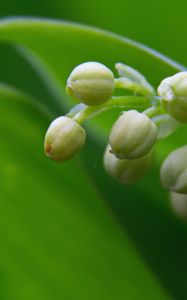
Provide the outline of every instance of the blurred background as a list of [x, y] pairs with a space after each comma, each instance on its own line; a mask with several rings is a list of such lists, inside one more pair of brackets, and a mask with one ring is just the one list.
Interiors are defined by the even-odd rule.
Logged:
[[[72, 21], [99, 27], [125, 36], [140, 42], [166, 55], [182, 64], [187, 65], [187, 61], [186, 50], [187, 46], [186, 31], [186, 16], [185, 14], [187, 5], [185, 0], [173, 1], [165, 0], [163, 1], [159, 0], [151, 2], [146, 0], [140, 1], [123, 0], [109, 1], [105, 0], [101, 1], [97, 0], [89, 2], [84, 0], [77, 1], [73, 0], [66, 1], [60, 0], [49, 1], [35, 0], [30, 2], [11, 0], [7, 2], [3, 0], [0, 9], [0, 15], [2, 18], [8, 16], [39, 16], [47, 18], [54, 18]], [[32, 69], [29, 69], [12, 48], [3, 45], [0, 50], [0, 60], [3, 71], [0, 75], [0, 80], [14, 84], [33, 94], [33, 85], [36, 89], [38, 97], [41, 86], [32, 76]], [[20, 68], [16, 78], [12, 76], [10, 70], [16, 68]], [[42, 89], [40, 97], [47, 97]], [[7, 60], [3, 59], [7, 56]]]
[[186, 8], [187, 4], [185, 0], [173, 1], [165, 0], [163, 1], [159, 0], [151, 2], [147, 0], [138, 1], [122, 0], [111, 1], [103, 0], [101, 1], [97, 0], [89, 2], [84, 0], [77, 1], [73, 0], [66, 1], [60, 0], [49, 1], [35, 0], [28, 2], [22, 1], [11, 0], [7, 3], [6, 1], [2, 1], [0, 9], [0, 16], [7, 16], [21, 15], [34, 16], [39, 16], [57, 18], [73, 21], [96, 26], [121, 34], [145, 44], [183, 63], [187, 63], [186, 50], [187, 45], [186, 36]]
[[[123, 284], [123, 270], [126, 268], [138, 274], [142, 264], [122, 265], [120, 270], [120, 259], [118, 259], [124, 250], [117, 251], [111, 241], [111, 247], [116, 256], [107, 270], [107, 264], [112, 258], [107, 256], [108, 250], [104, 241], [98, 239], [101, 249], [94, 248], [95, 254], [92, 264], [86, 250], [87, 240], [85, 244], [85, 252], [68, 236], [66, 242], [70, 247], [66, 249], [67, 252], [71, 251], [66, 269], [70, 266], [76, 270], [75, 274], [62, 272], [64, 261], [58, 248], [62, 246], [58, 240], [61, 234], [51, 220], [49, 227], [40, 229], [40, 218], [35, 211], [38, 203], [34, 204], [32, 214], [27, 206], [22, 204], [28, 199], [23, 199], [23, 194], [16, 197], [21, 199], [19, 208], [25, 218], [24, 224], [28, 218], [28, 227], [22, 237], [22, 228], [16, 227], [19, 222], [16, 219], [16, 201], [15, 204], [15, 214], [0, 212], [1, 220], [5, 215], [5, 220], [1, 222], [1, 241], [5, 246], [1, 253], [0, 268], [0, 300], [44, 299], [85, 300], [108, 299], [149, 300], [146, 290], [147, 281], [146, 277], [142, 284], [145, 288], [143, 297], [138, 294], [141, 287], [137, 287], [137, 294], [128, 293], [128, 285], [133, 279], [134, 274], [128, 273], [125, 283], [127, 287], [120, 289]], [[62, 19], [94, 26], [114, 32], [140, 42], [157, 50], [182, 64], [187, 65], [187, 35], [186, 16], [187, 4], [186, 0], [171, 1], [167, 0], [148, 1], [117, 0], [96, 0], [92, 1], [78, 0], [34, 0], [30, 1], [18, 0], [2, 0], [0, 6], [0, 17], [15, 16], [32, 16]], [[139, 252], [145, 260], [146, 268], [150, 269], [151, 282], [156, 279], [158, 286], [164, 289], [164, 296], [157, 294], [154, 299], [172, 299], [183, 300], [187, 299], [187, 262], [186, 258], [187, 236], [186, 225], [170, 214], [167, 204], [164, 204], [158, 220], [156, 213], [151, 214], [152, 210], [160, 210], [160, 204], [150, 204], [148, 198], [143, 206], [136, 192], [129, 188], [128, 193], [130, 201], [122, 205], [122, 196], [110, 198], [109, 191], [107, 196], [110, 208], [117, 216], [120, 226], [129, 233], [130, 239], [134, 237], [135, 252]], [[0, 47], [0, 81], [11, 84], [39, 98], [50, 98], [40, 78], [25, 60], [16, 52], [15, 48], [3, 43]], [[97, 278], [105, 278], [105, 275], [111, 272], [114, 278], [116, 262], [120, 274], [114, 286], [110, 289], [113, 279], [109, 277], [98, 285]], [[18, 231], [12, 231], [13, 236], [7, 241], [4, 228], [15, 227]], [[66, 221], [66, 214], [62, 218], [62, 228], [74, 219], [70, 209], [71, 220]], [[105, 175], [101, 174], [103, 185], [112, 184]], [[113, 196], [123, 191], [119, 186], [113, 186]], [[34, 239], [36, 248], [32, 244], [31, 234], [38, 235], [38, 241]], [[48, 202], [44, 217], [48, 216], [51, 208]], [[93, 147], [88, 145], [89, 160], [93, 151]], [[39, 248], [40, 243], [48, 247], [46, 252]], [[98, 176], [98, 170], [93, 168], [93, 176]], [[134, 290], [138, 285], [138, 280], [134, 279]], [[85, 273], [87, 269], [91, 270], [88, 279]], [[40, 209], [45, 205], [45, 201], [38, 204]], [[54, 240], [48, 241], [47, 231]], [[95, 268], [95, 261], [102, 266], [101, 268]], [[135, 211], [131, 200], [135, 201], [137, 205]], [[82, 235], [83, 241], [85, 236], [91, 238], [87, 232]], [[36, 229], [34, 225], [36, 221], [32, 219], [32, 215], [37, 218]], [[107, 258], [103, 262], [100, 252]], [[78, 258], [74, 259], [74, 252], [79, 254]], [[131, 254], [124, 259], [131, 261]], [[78, 211], [79, 207], [78, 203], [73, 203]], [[97, 211], [97, 205], [89, 208]], [[146, 186], [149, 182], [147, 176], [147, 181], [142, 184]], [[135, 223], [131, 221], [134, 212]], [[67, 180], [71, 185], [71, 175]], [[91, 209], [89, 219], [93, 217]], [[71, 234], [71, 228], [68, 228], [68, 234]], [[16, 76], [11, 75], [16, 69]], [[85, 198], [90, 196], [85, 192]], [[132, 253], [128, 248], [126, 253]], [[74, 232], [74, 236], [81, 234]], [[25, 191], [28, 192], [26, 183]], [[39, 259], [43, 256], [42, 263]], [[147, 198], [152, 197], [146, 194]], [[76, 287], [77, 292], [73, 293]], [[59, 203], [59, 213], [61, 208]], [[105, 294], [108, 288], [109, 292]], [[107, 228], [107, 224], [103, 225]]]

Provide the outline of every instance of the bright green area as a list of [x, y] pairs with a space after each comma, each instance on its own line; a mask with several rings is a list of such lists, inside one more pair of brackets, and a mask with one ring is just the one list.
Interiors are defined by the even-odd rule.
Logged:
[[[43, 153], [43, 137], [50, 120], [41, 112], [41, 107], [32, 98], [2, 85], [0, 89], [1, 131], [1, 195], [0, 208], [1, 240], [1, 296], [2, 300], [15, 299], [68, 299], [72, 300], [101, 299], [128, 299], [133, 300], [146, 299], [186, 299], [187, 293], [186, 283], [187, 277], [186, 259], [187, 235], [186, 226], [175, 219], [166, 204], [166, 194], [160, 187], [157, 167], [134, 187], [125, 188], [109, 179], [102, 168], [102, 156], [103, 146], [90, 134], [85, 149], [82, 154], [82, 161], [78, 158], [64, 164], [56, 164], [46, 159]], [[13, 20], [0, 23], [0, 41], [21, 45], [32, 51], [32, 55], [25, 53], [29, 60], [40, 63], [37, 68], [44, 83], [38, 95], [44, 90], [50, 90], [52, 102], [48, 101], [44, 98], [39, 101], [49, 110], [55, 114], [67, 109], [68, 99], [65, 95], [64, 87], [65, 81], [71, 70], [76, 64], [86, 60], [98, 60], [112, 67], [116, 61], [122, 61], [142, 71], [155, 86], [162, 78], [175, 72], [181, 68], [173, 62], [137, 44], [123, 38], [100, 31], [59, 22]], [[185, 129], [160, 144], [158, 151], [158, 163], [169, 150], [185, 141]], [[109, 118], [105, 117], [106, 124], [98, 121], [98, 125], [108, 129]], [[12, 76], [16, 76], [16, 70], [12, 70]]]
[[0, 90], [1, 134], [1, 199], [0, 203], [1, 219], [0, 223], [1, 233], [1, 299], [89, 299], [124, 299], [125, 294], [132, 299], [139, 299], [139, 293], [147, 297], [154, 291], [154, 299], [169, 299], [143, 263], [141, 258], [137, 254], [125, 233], [123, 233], [119, 225], [105, 206], [101, 194], [96, 189], [86, 171], [78, 159], [74, 160], [63, 165], [55, 164], [43, 156], [43, 138], [49, 119], [32, 104], [32, 99], [5, 86], [1, 86]]

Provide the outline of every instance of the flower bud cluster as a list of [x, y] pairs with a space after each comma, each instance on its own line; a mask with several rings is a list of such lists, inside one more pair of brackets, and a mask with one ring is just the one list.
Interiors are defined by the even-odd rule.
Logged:
[[[170, 153], [163, 163], [161, 167], [160, 176], [162, 185], [171, 191], [171, 205], [177, 214], [187, 217], [187, 145], [179, 148]], [[187, 71], [183, 71], [164, 79], [160, 84], [158, 88], [158, 94], [161, 98], [161, 104], [167, 112], [170, 115], [179, 122], [183, 123], [187, 123]]]
[[[120, 78], [115, 79], [112, 71], [102, 64], [97, 62], [86, 62], [76, 67], [71, 73], [67, 81], [66, 89], [68, 94], [81, 103], [71, 110], [68, 115], [60, 117], [54, 120], [49, 127], [45, 137], [44, 146], [46, 155], [53, 160], [61, 162], [70, 159], [80, 151], [85, 142], [86, 134], [83, 128], [80, 124], [87, 118], [95, 115], [99, 111], [103, 111], [113, 103], [118, 98], [114, 95], [116, 88], [125, 89], [134, 93], [136, 97], [136, 104], [128, 102], [128, 110], [126, 109], [113, 124], [109, 137], [109, 143], [104, 154], [104, 167], [109, 174], [123, 184], [129, 184], [134, 182], [143, 176], [152, 165], [154, 153], [153, 149], [159, 138], [173, 132], [175, 127], [181, 122], [187, 123], [187, 71], [180, 72], [163, 80], [158, 87], [158, 93], [159, 97], [155, 95], [155, 90], [142, 74], [130, 67], [119, 63], [115, 65]], [[176, 194], [187, 194], [187, 146], [183, 146], [170, 154], [163, 163], [160, 174], [162, 185]], [[137, 99], [143, 102], [147, 101], [151, 104], [145, 108], [143, 112], [136, 111]], [[128, 96], [124, 97], [125, 107]], [[153, 102], [149, 101], [149, 97], [154, 97]], [[155, 100], [156, 104], [152, 105]], [[132, 95], [129, 99], [133, 99]], [[122, 107], [120, 102], [119, 106]]]

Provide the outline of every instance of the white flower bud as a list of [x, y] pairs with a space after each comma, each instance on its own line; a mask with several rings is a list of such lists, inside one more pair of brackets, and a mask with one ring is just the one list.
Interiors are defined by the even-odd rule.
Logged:
[[170, 198], [171, 206], [174, 212], [181, 218], [185, 220], [187, 220], [187, 194], [180, 194], [173, 192], [170, 193]]
[[157, 139], [157, 128], [155, 124], [144, 114], [133, 110], [126, 112], [122, 114], [114, 124], [112, 128], [109, 140], [110, 146], [111, 144], [112, 151], [118, 158], [125, 159], [133, 159], [142, 157], [146, 155], [151, 150], [155, 143]]
[[172, 152], [165, 160], [162, 165], [160, 174], [161, 176], [161, 182], [164, 187], [172, 191], [174, 191], [178, 193], [187, 193], [187, 146], [183, 146]]
[[171, 115], [177, 120], [181, 122], [187, 123], [187, 71], [183, 71], [176, 74], [163, 80], [159, 86], [158, 89], [158, 93], [161, 97], [162, 98], [161, 102], [164, 107], [168, 112]]
[[69, 77], [67, 81], [67, 86], [66, 88], [69, 95], [74, 97], [78, 99], [82, 102], [88, 105], [98, 105], [103, 103], [111, 98], [115, 88], [114, 77], [113, 73], [107, 67], [100, 63], [96, 62], [87, 62], [77, 66], [72, 72]]
[[76, 122], [68, 117], [62, 116], [63, 117], [59, 117], [53, 121], [49, 127], [45, 136], [44, 146], [46, 155], [52, 159], [53, 160], [57, 161], [62, 162], [69, 159], [79, 152], [79, 151], [83, 146], [85, 141], [86, 133], [85, 135], [85, 130]]
[[118, 159], [115, 155], [111, 153], [111, 147], [108, 145], [105, 152], [104, 157], [104, 166], [107, 172], [114, 178], [120, 182], [124, 184], [129, 184], [133, 183], [142, 177], [150, 168], [153, 162], [153, 151], [149, 152], [148, 154], [141, 158], [137, 159]]

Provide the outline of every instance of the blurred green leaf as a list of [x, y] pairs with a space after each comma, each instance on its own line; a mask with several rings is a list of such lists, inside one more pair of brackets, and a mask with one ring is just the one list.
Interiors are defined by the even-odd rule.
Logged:
[[176, 72], [183, 67], [155, 51], [123, 37], [97, 29], [66, 22], [28, 18], [11, 18], [2, 20], [0, 24], [0, 41], [8, 43], [20, 45], [29, 50], [29, 54], [22, 49], [22, 54], [25, 55], [41, 74], [47, 84], [53, 91], [60, 102], [59, 106], [65, 105], [63, 100], [69, 108], [70, 103], [70, 99], [66, 96], [64, 88], [68, 76], [73, 68], [78, 64], [87, 61], [97, 60], [102, 62], [113, 69], [116, 62], [120, 62], [127, 63], [144, 74], [153, 85], [158, 84], [161, 79]]
[[133, 247], [126, 234], [122, 232], [120, 227], [104, 204], [101, 195], [95, 188], [89, 176], [81, 164], [79, 158], [64, 164], [55, 164], [43, 156], [43, 136], [50, 119], [34, 105], [32, 99], [16, 90], [1, 85], [0, 89], [1, 137], [1, 161], [0, 165], [1, 173], [1, 198], [0, 207], [1, 215], [0, 219], [1, 237], [1, 275], [3, 279], [0, 294], [2, 299], [74, 299], [123, 299], [127, 296], [131, 299], [138, 299], [141, 293], [146, 299], [154, 291], [153, 299], [169, 299], [143, 263]]
[[[41, 110], [41, 104], [53, 114], [56, 110], [45, 100], [36, 102], [15, 90], [10, 92], [10, 88], [2, 87], [0, 91], [1, 127], [2, 140], [1, 157], [2, 190], [1, 213], [1, 234], [3, 242], [1, 263], [2, 271], [4, 299], [73, 299], [128, 299], [132, 300], [147, 299], [170, 299], [152, 276], [152, 270], [170, 295], [182, 300], [187, 298], [186, 278], [187, 274], [185, 250], [187, 246], [187, 231], [185, 226], [175, 219], [164, 202], [166, 195], [160, 187], [157, 168], [153, 170], [148, 176], [132, 188], [124, 188], [108, 178], [104, 173], [101, 162], [103, 147], [88, 137], [87, 146], [83, 156], [84, 165], [77, 159], [62, 165], [48, 161], [43, 154], [43, 137], [49, 122], [45, 116], [37, 111], [36, 106]], [[90, 60], [97, 60], [112, 68], [117, 61], [123, 62], [134, 67], [144, 74], [155, 87], [165, 77], [183, 69], [183, 67], [150, 49], [124, 38], [99, 30], [58, 21], [34, 19], [10, 19], [0, 22], [0, 41], [21, 46], [20, 51], [35, 67], [56, 99], [53, 105], [59, 109], [59, 115], [70, 106], [71, 102], [66, 96], [64, 87], [68, 76], [73, 67], [79, 63]], [[178, 143], [175, 135], [166, 141], [167, 147], [160, 143], [158, 161]], [[108, 128], [116, 115], [107, 114], [96, 119], [96, 123], [104, 129]], [[185, 138], [184, 130], [177, 132], [180, 142]], [[151, 272], [143, 265], [141, 255], [150, 266]], [[137, 253], [129, 241], [128, 236], [133, 240], [139, 252]], [[18, 101], [20, 97], [26, 98], [25, 101]]]
[[[55, 103], [49, 104], [49, 101], [42, 99], [46, 105], [56, 113], [56, 108], [61, 112], [65, 109], [66, 113], [73, 101], [66, 95], [65, 89], [66, 81], [72, 69], [78, 64], [87, 61], [92, 61], [96, 60], [105, 64], [109, 67], [114, 70], [114, 66], [116, 62], [122, 62], [127, 64], [143, 73], [151, 83], [155, 86], [159, 84], [161, 79], [174, 73], [184, 67], [178, 64], [155, 51], [123, 37], [100, 30], [89, 27], [79, 25], [66, 22], [44, 20], [37, 18], [12, 18], [2, 20], [0, 27], [0, 41], [17, 45], [19, 45], [19, 50], [25, 57], [36, 69], [40, 74], [44, 80], [48, 88], [56, 100]], [[115, 113], [111, 112], [105, 115], [105, 119], [98, 117], [97, 122], [103, 130], [106, 135], [108, 129], [116, 117]]]

